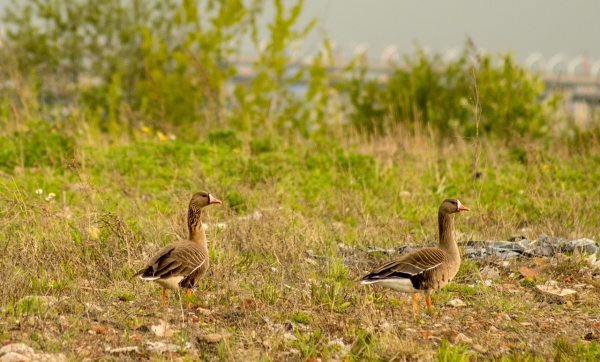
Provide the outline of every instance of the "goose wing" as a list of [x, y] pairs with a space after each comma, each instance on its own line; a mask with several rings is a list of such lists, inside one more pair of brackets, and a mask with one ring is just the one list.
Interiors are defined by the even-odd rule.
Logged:
[[165, 279], [178, 276], [186, 278], [199, 269], [207, 262], [207, 256], [199, 245], [193, 242], [184, 241], [170, 244], [159, 250], [148, 262], [145, 267], [136, 273], [135, 276], [139, 276], [142, 279], [150, 280]]
[[409, 279], [422, 274], [427, 271], [432, 270], [438, 267], [448, 259], [447, 254], [443, 251], [437, 248], [423, 248], [382, 265], [373, 270], [360, 280], [365, 282], [389, 279], [397, 279], [395, 278]]

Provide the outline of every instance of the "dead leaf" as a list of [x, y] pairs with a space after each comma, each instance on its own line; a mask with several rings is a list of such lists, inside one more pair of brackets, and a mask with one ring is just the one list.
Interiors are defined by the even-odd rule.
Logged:
[[133, 340], [141, 340], [139, 341], [143, 340], [143, 336], [140, 334], [136, 333], [136, 334], [131, 335], [129, 338]]
[[480, 353], [487, 353], [487, 348], [478, 344], [475, 344], [471, 347], [475, 350]]
[[221, 333], [213, 333], [200, 336], [198, 338], [208, 343], [216, 343], [222, 340], [228, 339], [232, 334], [230, 333], [225, 332]]
[[533, 268], [521, 267], [520, 269], [519, 267], [519, 272], [522, 276], [535, 278], [537, 275], [539, 271], [538, 270]]
[[422, 334], [423, 339], [427, 339], [433, 335], [433, 332], [430, 330], [421, 330], [418, 332]]
[[455, 343], [470, 344], [474, 343], [473, 342], [473, 340], [462, 333], [460, 333], [456, 336], [455, 341]]
[[536, 285], [533, 291], [546, 301], [552, 303], [562, 303], [569, 302], [574, 298], [577, 293], [575, 290], [564, 288], [559, 287], [555, 285]]
[[106, 328], [104, 326], [95, 324], [96, 325], [91, 325], [90, 330], [91, 330], [99, 334], [105, 334], [106, 332]]
[[257, 304], [255, 300], [254, 299], [246, 298], [242, 301], [242, 308], [245, 309], [255, 310], [257, 308]]

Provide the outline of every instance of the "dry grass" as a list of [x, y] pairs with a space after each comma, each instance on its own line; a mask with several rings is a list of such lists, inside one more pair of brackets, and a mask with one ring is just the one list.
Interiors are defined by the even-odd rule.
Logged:
[[[395, 247], [408, 243], [425, 244], [436, 241], [436, 209], [443, 197], [457, 196], [474, 211], [456, 218], [458, 239], [503, 239], [515, 233], [535, 239], [539, 233], [598, 239], [598, 160], [563, 149], [546, 150], [544, 145], [527, 142], [522, 148], [527, 162], [516, 160], [510, 149], [485, 143], [480, 154], [475, 156], [467, 139], [440, 147], [431, 135], [409, 136], [393, 133], [376, 141], [349, 141], [339, 152], [318, 146], [285, 146], [281, 153], [253, 154], [246, 145], [238, 153], [217, 144], [215, 152], [202, 149], [158, 149], [165, 158], [153, 157], [153, 143], [110, 146], [80, 140], [74, 160], [14, 170], [0, 179], [0, 250], [0, 306], [5, 317], [0, 323], [0, 340], [22, 341], [42, 351], [66, 353], [73, 360], [199, 359], [292, 361], [320, 357], [329, 360], [550, 360], [594, 359], [595, 344], [580, 341], [586, 333], [599, 330], [598, 279], [579, 259], [519, 260], [501, 268], [501, 277], [488, 287], [482, 285], [478, 269], [488, 263], [465, 262], [455, 283], [434, 295], [437, 314], [413, 319], [407, 297], [388, 290], [361, 286], [355, 282], [369, 267], [395, 256], [366, 254], [366, 246]], [[203, 188], [226, 200], [234, 189], [244, 201], [241, 205], [208, 208], [205, 214], [212, 266], [193, 296], [195, 315], [182, 314], [178, 295], [171, 295], [167, 309], [162, 309], [158, 286], [130, 278], [153, 251], [185, 234], [185, 207], [192, 192]], [[566, 285], [584, 284], [575, 303], [560, 306], [538, 299], [515, 272], [521, 264], [540, 269], [539, 281], [550, 277]], [[194, 350], [159, 354], [150, 352], [146, 342], [159, 340], [183, 346], [190, 341]], [[149, 328], [166, 319], [176, 331], [172, 337], [157, 337]], [[121, 346], [139, 346], [138, 352], [111, 355], [107, 350]], [[218, 343], [205, 342], [205, 334], [230, 333], [229, 337]], [[445, 307], [444, 303], [457, 296], [468, 304], [462, 308]], [[52, 296], [41, 306], [26, 296]], [[373, 168], [364, 169], [360, 156], [365, 156]], [[57, 194], [53, 200], [45, 200], [49, 191]], [[121, 165], [130, 157], [132, 169]], [[214, 319], [202, 312], [202, 308], [212, 311]], [[45, 192], [36, 196], [37, 187]]]

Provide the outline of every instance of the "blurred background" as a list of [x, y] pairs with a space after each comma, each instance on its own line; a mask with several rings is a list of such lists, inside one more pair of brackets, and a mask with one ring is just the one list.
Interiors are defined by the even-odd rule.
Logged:
[[[524, 62], [529, 55], [539, 52], [546, 60], [562, 52], [571, 59], [584, 54], [595, 60], [600, 60], [600, 48], [595, 40], [600, 31], [598, 16], [600, 12], [600, 3], [593, 0], [586, 0], [573, 3], [557, 0], [536, 0], [527, 2], [512, 0], [500, 2], [468, 0], [445, 2], [402, 1], [386, 0], [373, 2], [358, 0], [307, 0], [304, 4], [304, 10], [299, 19], [300, 23], [306, 23], [312, 18], [318, 18], [316, 29], [324, 31], [345, 55], [350, 57], [359, 45], [368, 48], [369, 59], [380, 60], [386, 48], [395, 47], [397, 54], [409, 54], [415, 51], [415, 42], [431, 52], [447, 53], [460, 51], [468, 34], [479, 48], [494, 52], [513, 51], [520, 62]], [[306, 38], [306, 52], [315, 51], [314, 44], [319, 42], [319, 31]], [[268, 19], [274, 12], [269, 6], [265, 11], [264, 19]]]
[[49, 112], [48, 118], [70, 119], [75, 108], [84, 115], [85, 123], [105, 134], [146, 127], [154, 132], [190, 137], [198, 134], [196, 127], [233, 130], [250, 137], [273, 133], [284, 136], [306, 138], [355, 131], [366, 135], [383, 134], [392, 127], [430, 126], [441, 137], [470, 137], [481, 132], [490, 137], [545, 137], [595, 131], [600, 99], [600, 48], [598, 44], [600, 3], [593, 1], [564, 2], [558, 1], [511, 1], [499, 3], [464, 0], [448, 3], [405, 1], [273, 1], [111, 0], [97, 4], [89, 0], [69, 1], [32, 0], [17, 2], [3, 1], [2, 44], [6, 96], [20, 99], [6, 108], [16, 109], [31, 101], [37, 103], [28, 108]]

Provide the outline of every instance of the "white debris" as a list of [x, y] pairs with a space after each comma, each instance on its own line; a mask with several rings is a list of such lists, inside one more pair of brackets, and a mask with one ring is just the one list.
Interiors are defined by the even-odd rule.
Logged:
[[162, 320], [160, 320], [158, 325], [155, 325], [151, 326], [152, 333], [153, 331], [157, 337], [163, 337], [161, 336], [171, 337], [175, 331], [170, 328], [170, 325], [166, 322]]
[[446, 303], [447, 306], [455, 307], [456, 308], [460, 307], [464, 307], [467, 305], [462, 300], [458, 298], [454, 298]]
[[288, 332], [287, 332], [283, 334], [283, 338], [287, 340], [297, 340], [297, 337], [292, 334]]
[[153, 352], [151, 353], [161, 354], [165, 352], [174, 352], [191, 350], [193, 347], [190, 342], [186, 342], [185, 345], [181, 346], [171, 343], [166, 343], [159, 341], [154, 342], [150, 341], [146, 341], [145, 343], [147, 346], [148, 351]]
[[494, 279], [499, 277], [500, 275], [499, 271], [495, 268], [488, 266], [487, 266], [480, 271], [481, 277], [485, 280], [489, 280]]
[[139, 351], [138, 347], [136, 346], [126, 346], [128, 347], [109, 348], [106, 349], [107, 352], [112, 354], [129, 353], [134, 352], [138, 353]]
[[577, 292], [574, 290], [560, 287], [556, 285], [536, 285], [534, 291], [542, 298], [546, 301], [552, 303], [563, 303], [567, 301], [570, 301], [575, 298]]

